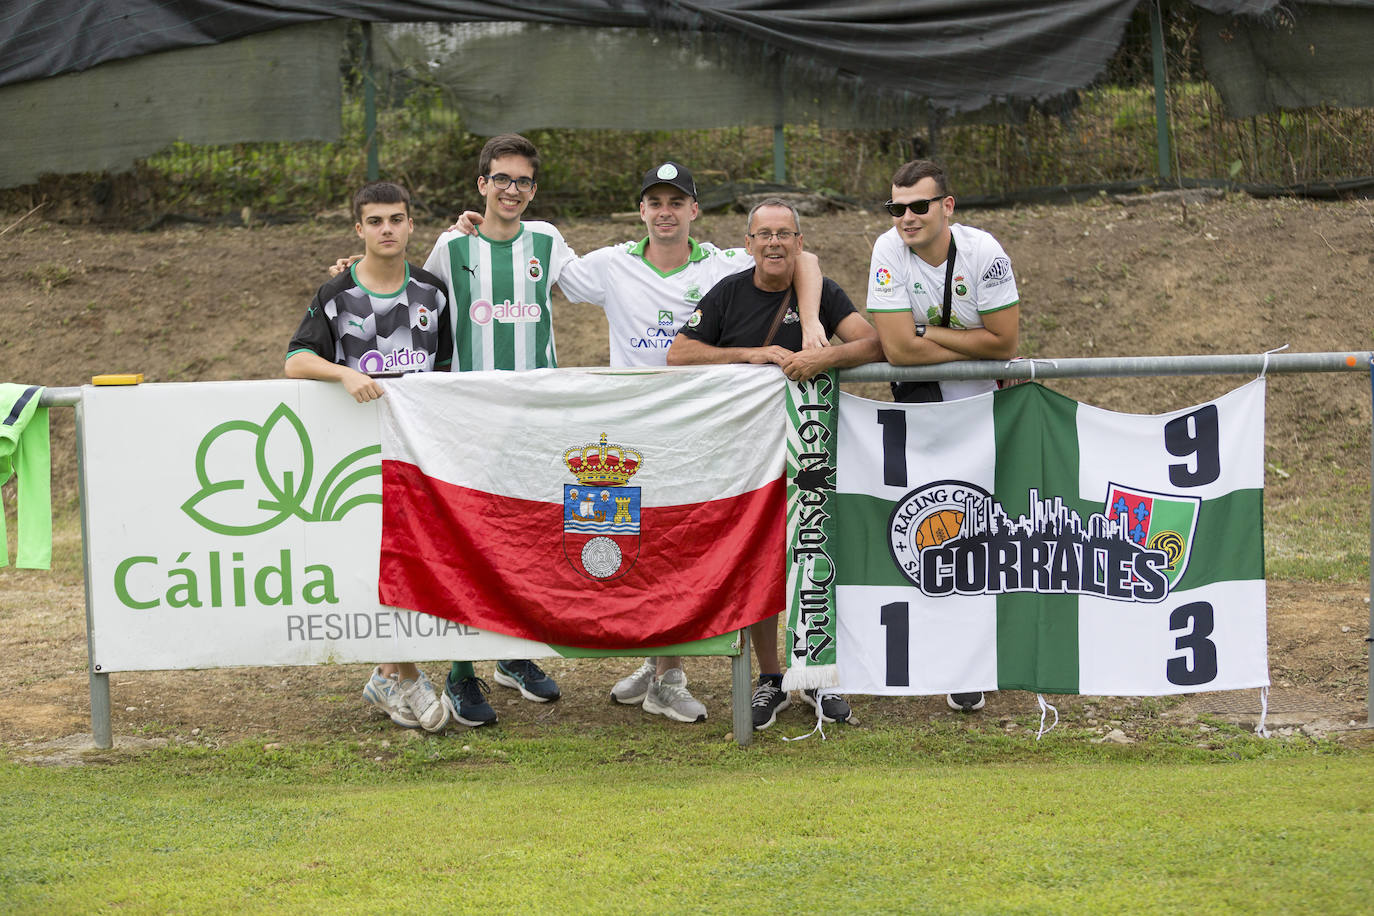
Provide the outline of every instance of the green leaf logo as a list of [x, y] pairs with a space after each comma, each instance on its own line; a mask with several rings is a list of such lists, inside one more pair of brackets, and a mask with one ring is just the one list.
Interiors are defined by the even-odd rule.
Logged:
[[[311, 441], [302, 421], [286, 404], [280, 403], [261, 425], [244, 420], [231, 420], [214, 427], [203, 437], [196, 454], [196, 473], [200, 489], [180, 506], [197, 524], [220, 535], [246, 536], [268, 531], [293, 515], [307, 522], [338, 521], [358, 505], [381, 502], [381, 494], [366, 487], [369, 478], [381, 476], [380, 463], [367, 460], [380, 455], [380, 445], [366, 446], [342, 458], [321, 480], [312, 502], [309, 498], [314, 471], [314, 456]], [[256, 482], [240, 476], [249, 465], [257, 470]]]

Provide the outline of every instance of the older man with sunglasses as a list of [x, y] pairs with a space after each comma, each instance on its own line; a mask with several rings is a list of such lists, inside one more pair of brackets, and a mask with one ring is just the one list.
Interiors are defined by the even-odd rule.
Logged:
[[[894, 226], [876, 240], [871, 260], [867, 304], [888, 361], [894, 365], [926, 365], [960, 360], [1010, 360], [1017, 352], [1019, 324], [1019, 297], [1010, 261], [997, 239], [985, 231], [950, 221], [956, 205], [943, 169], [931, 160], [914, 160], [901, 166], [892, 179], [891, 198], [886, 205]], [[992, 380], [958, 380], [937, 382], [893, 382], [894, 401], [927, 402], [958, 399], [994, 390], [998, 384]], [[953, 710], [974, 711], [985, 705], [982, 692], [951, 693], [946, 701]]]

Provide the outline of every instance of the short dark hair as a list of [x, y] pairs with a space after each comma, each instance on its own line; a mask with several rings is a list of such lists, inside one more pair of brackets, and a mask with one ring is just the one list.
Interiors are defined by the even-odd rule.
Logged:
[[777, 207], [789, 210], [793, 219], [796, 230], [800, 235], [801, 231], [799, 213], [794, 205], [779, 197], [768, 197], [754, 205], [749, 212], [747, 220], [747, 230], [752, 231], [752, 221], [757, 211], [765, 207]]
[[912, 187], [924, 178], [933, 178], [941, 195], [950, 195], [951, 191], [945, 171], [939, 164], [931, 160], [920, 159], [908, 162], [902, 165], [893, 176], [891, 184], [898, 187]]
[[407, 217], [410, 217], [410, 196], [405, 188], [395, 183], [387, 181], [378, 181], [366, 184], [355, 193], [352, 204], [352, 212], [356, 223], [361, 222], [361, 213], [364, 205], [378, 203], [400, 203], [404, 205]]
[[504, 134], [490, 138], [483, 147], [479, 156], [478, 177], [486, 177], [490, 171], [491, 163], [494, 159], [512, 155], [523, 156], [530, 161], [533, 173], [531, 177], [537, 181], [540, 164], [539, 154], [533, 143], [523, 136], [516, 134]]

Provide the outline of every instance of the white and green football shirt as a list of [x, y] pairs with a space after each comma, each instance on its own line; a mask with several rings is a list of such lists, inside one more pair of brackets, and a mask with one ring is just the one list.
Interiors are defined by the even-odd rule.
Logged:
[[[956, 223], [950, 226], [956, 247], [950, 319], [952, 329], [984, 328], [983, 316], [1018, 304], [1019, 296], [1010, 261], [999, 242], [986, 231]], [[871, 313], [909, 311], [917, 325], [939, 324], [943, 307], [946, 264], [931, 266], [909, 249], [894, 226], [875, 241], [871, 260], [866, 309]], [[945, 400], [953, 400], [997, 389], [993, 380], [953, 380], [939, 383]]]
[[687, 264], [663, 273], [645, 258], [648, 238], [598, 249], [565, 265], [557, 280], [561, 292], [572, 302], [588, 302], [605, 309], [609, 327], [610, 365], [614, 367], [666, 365], [666, 352], [676, 334], [692, 314], [702, 296], [723, 278], [755, 266], [745, 248], [724, 249], [689, 238], [690, 252]]
[[441, 234], [424, 267], [442, 279], [448, 287], [454, 342], [453, 371], [492, 370], [519, 370], [556, 367], [556, 358], [549, 289], [575, 255], [554, 225], [539, 221], [526, 221], [512, 240], [502, 241], [450, 231]]

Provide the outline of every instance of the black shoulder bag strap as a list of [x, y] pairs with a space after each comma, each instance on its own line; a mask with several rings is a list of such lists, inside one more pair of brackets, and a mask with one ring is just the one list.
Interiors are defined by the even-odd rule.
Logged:
[[954, 235], [951, 228], [949, 245], [946, 264], [944, 292], [940, 326], [949, 327], [952, 305], [952, 286], [954, 274], [956, 254], [957, 250]]
[[[933, 381], [894, 381], [889, 384], [895, 401], [907, 403], [922, 403], [939, 402], [943, 400], [939, 382]], [[952, 305], [952, 289], [957, 248], [953, 233], [951, 229], [946, 262], [945, 279], [942, 308], [939, 326], [949, 327]]]
[[792, 300], [793, 290], [793, 286], [788, 286], [780, 308], [776, 314], [766, 337], [760, 346], [766, 347], [771, 344], [784, 318]]

